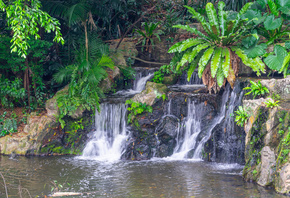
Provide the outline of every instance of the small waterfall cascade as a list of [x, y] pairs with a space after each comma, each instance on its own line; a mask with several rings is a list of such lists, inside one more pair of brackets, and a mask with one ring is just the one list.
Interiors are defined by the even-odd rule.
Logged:
[[83, 157], [91, 157], [97, 160], [102, 161], [114, 161], [119, 160], [125, 148], [125, 142], [129, 135], [126, 129], [126, 106], [123, 104], [116, 104], [102, 103], [100, 109], [100, 113], [96, 111], [95, 120], [95, 124], [96, 130], [93, 134], [93, 138], [88, 142], [83, 151]]
[[193, 85], [202, 84], [202, 79], [198, 77], [198, 73], [195, 71], [194, 71], [191, 76], [190, 81], [187, 80], [187, 72], [183, 72], [183, 73], [180, 78], [178, 84], [181, 85]]
[[227, 85], [222, 97], [222, 101], [221, 108], [218, 115], [214, 119], [210, 127], [207, 131], [206, 135], [202, 138], [194, 152], [193, 158], [198, 159], [200, 159], [202, 156], [202, 150], [206, 142], [210, 137], [211, 136], [213, 131], [216, 126], [222, 122], [225, 117], [227, 108], [226, 105], [229, 99], [230, 90], [230, 86], [229, 84]]
[[[127, 128], [126, 120], [126, 116], [127, 108], [124, 102], [119, 102], [111, 104], [110, 102], [106, 102], [100, 104], [100, 113], [96, 110], [95, 119], [95, 126], [96, 130], [93, 132], [93, 136], [84, 148], [82, 157], [95, 159], [99, 161], [115, 161], [120, 159], [122, 155], [126, 148], [126, 140], [130, 137], [130, 132]], [[140, 92], [145, 89], [146, 82], [155, 74], [150, 70], [144, 70], [144, 69], [139, 72], [137, 70], [137, 76], [134, 82], [134, 86], [133, 90], [129, 90], [129, 94], [130, 93], [135, 94]], [[121, 93], [121, 95], [117, 97], [124, 97]], [[120, 91], [124, 93], [128, 91]]]
[[140, 92], [145, 89], [146, 82], [151, 79], [154, 75], [154, 72], [159, 69], [153, 68], [136, 68], [136, 73], [134, 77], [135, 77], [135, 79], [133, 83], [133, 91], [137, 91]]
[[[170, 159], [178, 160], [187, 159], [194, 159], [198, 160], [201, 159], [201, 155], [203, 147], [205, 143], [210, 137], [214, 128], [223, 120], [226, 114], [226, 104], [228, 101], [230, 90], [230, 86], [228, 85], [225, 90], [222, 97], [222, 101], [221, 108], [217, 116], [213, 120], [210, 124], [206, 131], [201, 131], [201, 125], [207, 124], [209, 123], [202, 123], [200, 116], [202, 113], [204, 105], [202, 103], [196, 104], [188, 99], [188, 103], [187, 101], [188, 114], [186, 118], [181, 122], [176, 140], [177, 143], [173, 153], [170, 157]], [[202, 135], [203, 137], [199, 141], [198, 137]]]
[[[237, 127], [235, 123], [235, 119], [234, 114], [235, 109], [242, 104], [242, 99], [245, 92], [241, 90], [239, 81], [238, 83], [237, 81], [233, 90], [230, 95], [230, 99], [228, 103], [228, 107], [226, 111], [225, 117], [223, 121], [220, 126], [221, 130], [217, 130], [215, 135], [213, 136], [215, 142], [212, 153], [213, 153], [212, 160], [220, 162], [233, 163], [242, 163], [242, 159], [244, 159], [243, 152], [244, 148], [243, 147], [244, 143], [242, 143], [245, 139], [245, 134], [242, 128]], [[242, 136], [242, 138], [238, 137]]]
[[170, 158], [179, 160], [187, 158], [189, 158], [190, 153], [195, 147], [197, 142], [197, 138], [201, 131], [201, 120], [198, 113], [203, 110], [202, 109], [202, 105], [200, 104], [195, 104], [195, 102], [188, 99], [187, 105], [188, 107], [188, 116], [181, 123], [178, 130], [178, 134], [176, 140], [177, 143], [173, 154]]
[[149, 73], [148, 75], [137, 79], [135, 79], [133, 89], [135, 91], [140, 92], [145, 89], [146, 84], [148, 80], [152, 78], [154, 75], [154, 73]]

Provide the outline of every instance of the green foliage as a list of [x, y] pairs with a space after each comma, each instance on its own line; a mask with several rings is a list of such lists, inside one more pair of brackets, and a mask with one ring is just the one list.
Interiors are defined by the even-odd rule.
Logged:
[[240, 107], [239, 105], [238, 110], [235, 111], [236, 116], [235, 121], [237, 124], [238, 125], [242, 127], [244, 126], [244, 125], [247, 121], [250, 116], [247, 111], [248, 110], [245, 110], [241, 105]]
[[142, 44], [142, 50], [143, 52], [143, 48], [146, 47], [146, 50], [144, 51], [149, 51], [150, 54], [154, 48], [154, 38], [157, 38], [160, 42], [160, 35], [164, 33], [162, 31], [157, 29], [159, 25], [159, 23], [149, 23], [149, 25], [146, 21], [144, 24], [144, 32], [140, 29], [135, 30], [139, 33], [140, 37], [141, 36], [138, 40], [137, 44], [143, 43]]
[[244, 95], [247, 95], [252, 94], [254, 99], [257, 96], [263, 96], [267, 93], [269, 93], [269, 92], [268, 88], [262, 85], [260, 81], [260, 79], [257, 83], [253, 81], [250, 81], [251, 85], [252, 86], [244, 88], [244, 90], [250, 90], [249, 92]]
[[25, 96], [25, 90], [24, 88], [20, 88], [22, 87], [22, 83], [20, 79], [17, 78], [13, 81], [11, 81], [7, 79], [2, 78], [0, 82], [0, 98], [1, 104], [3, 107], [7, 107], [12, 108], [17, 104], [21, 103]]
[[168, 65], [164, 65], [160, 67], [158, 71], [154, 72], [154, 76], [152, 80], [150, 81], [157, 83], [163, 83], [164, 79], [165, 74], [166, 75], [169, 75], [173, 73], [174, 70], [172, 66], [174, 65], [170, 64]]
[[99, 97], [103, 94], [101, 89], [99, 86], [100, 81], [104, 79], [107, 75], [106, 68], [114, 69], [114, 63], [111, 58], [107, 55], [99, 48], [94, 51], [91, 51], [90, 56], [88, 61], [86, 58], [86, 54], [85, 50], [79, 51], [76, 57], [76, 61], [74, 65], [70, 65], [62, 69], [56, 74], [54, 76], [54, 80], [59, 83], [69, 82], [68, 93], [59, 94], [57, 100], [58, 106], [60, 109], [60, 113], [59, 120], [63, 128], [65, 124], [62, 118], [67, 115], [71, 115], [77, 111], [78, 109], [95, 110], [95, 106], [99, 111]]
[[270, 108], [279, 107], [279, 103], [280, 101], [279, 100], [275, 101], [271, 98], [270, 98], [265, 102], [266, 106], [266, 107]]
[[6, 114], [6, 112], [4, 112], [4, 114], [0, 116], [0, 137], [11, 134], [17, 132], [17, 122], [15, 118], [5, 118]]
[[[134, 119], [135, 121], [136, 115], [139, 115], [146, 112], [151, 113], [152, 113], [153, 109], [152, 107], [147, 105], [146, 103], [136, 102], [135, 102], [130, 99], [131, 100], [127, 100], [125, 104], [129, 106], [127, 109], [129, 112], [128, 116], [127, 120], [128, 118], [128, 123], [133, 123]], [[137, 123], [135, 122], [134, 122], [135, 124]]]
[[11, 46], [11, 52], [16, 52], [20, 56], [25, 58], [27, 54], [27, 51], [30, 46], [28, 41], [32, 36], [35, 40], [40, 39], [39, 31], [39, 27], [42, 27], [45, 31], [49, 33], [51, 32], [55, 32], [55, 36], [54, 41], [64, 44], [64, 40], [60, 31], [60, 25], [59, 21], [52, 17], [47, 13], [41, 10], [41, 5], [40, 1], [36, 0], [13, 0], [5, 5], [1, 3], [0, 7], [6, 12], [7, 22], [13, 33], [13, 37], [11, 41], [12, 45]]
[[186, 25], [176, 25], [174, 27], [189, 31], [197, 36], [197, 38], [191, 38], [177, 43], [170, 48], [168, 52], [171, 53], [177, 53], [182, 54], [182, 58], [178, 60], [177, 70], [182, 67], [188, 62], [188, 76], [190, 76], [198, 64], [198, 70], [199, 78], [203, 76], [205, 80], [203, 83], [209, 87], [207, 89], [217, 91], [224, 85], [224, 79], [227, 79], [233, 87], [237, 70], [235, 65], [230, 60], [241, 58], [244, 64], [252, 68], [259, 76], [261, 72], [265, 72], [265, 66], [259, 57], [253, 58], [248, 58], [239, 43], [246, 37], [251, 36], [247, 32], [253, 27], [247, 19], [242, 19], [242, 16], [253, 3], [247, 3], [235, 16], [230, 12], [224, 10], [225, 6], [225, 2], [219, 1], [218, 6], [218, 11], [215, 10], [212, 3], [207, 3], [206, 8], [207, 18], [193, 8], [188, 6], [185, 6], [195, 19], [201, 23], [203, 29], [206, 34], [193, 27]]
[[282, 69], [284, 60], [286, 60], [287, 52], [285, 48], [280, 45], [276, 45], [274, 48], [274, 52], [267, 56], [264, 60], [264, 61], [269, 68], [273, 70], [279, 71], [283, 70], [282, 71], [284, 70]]

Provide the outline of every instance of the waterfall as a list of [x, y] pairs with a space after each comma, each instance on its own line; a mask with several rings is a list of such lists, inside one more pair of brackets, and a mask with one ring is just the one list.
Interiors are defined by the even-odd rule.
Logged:
[[[95, 118], [95, 126], [96, 130], [94, 131], [93, 136], [84, 148], [82, 157], [89, 157], [101, 161], [115, 161], [120, 159], [122, 155], [126, 148], [126, 141], [131, 133], [127, 130], [126, 119], [127, 106], [123, 103], [111, 104], [107, 102], [100, 104], [100, 112], [96, 111]], [[141, 92], [145, 87], [146, 83], [153, 75], [153, 73], [146, 72], [144, 77], [141, 72], [139, 72], [134, 82], [134, 86], [133, 90], [126, 91], [135, 94]], [[124, 95], [126, 92], [122, 91]]]
[[133, 89], [135, 91], [140, 92], [145, 89], [146, 83], [149, 79], [153, 77], [154, 73], [152, 74], [148, 73], [150, 74], [144, 77], [138, 78], [138, 80], [135, 79]]
[[181, 85], [191, 85], [202, 84], [202, 79], [198, 77], [198, 73], [195, 71], [194, 71], [191, 76], [190, 81], [187, 80], [187, 72], [183, 72], [183, 73], [180, 78], [178, 84]]
[[214, 119], [209, 129], [208, 129], [206, 134], [199, 143], [194, 153], [194, 154], [193, 158], [197, 159], [202, 157], [202, 150], [206, 141], [208, 141], [208, 140], [212, 134], [213, 129], [219, 124], [221, 123], [224, 118], [226, 114], [226, 108], [227, 110], [226, 103], [228, 102], [230, 90], [230, 86], [229, 84], [227, 85], [222, 97], [222, 101], [221, 108], [218, 115]]
[[[228, 85], [225, 90], [222, 97], [222, 102], [221, 107], [218, 114], [211, 123], [202, 123], [200, 115], [202, 114], [203, 108], [203, 104], [196, 104], [188, 99], [188, 103], [187, 101], [188, 114], [186, 118], [181, 122], [176, 140], [177, 143], [172, 156], [169, 158], [177, 160], [189, 158], [194, 159], [201, 159], [201, 155], [203, 147], [205, 143], [210, 137], [214, 128], [222, 121], [225, 116], [226, 112], [226, 104], [228, 100], [230, 91], [230, 86]], [[201, 125], [205, 124], [210, 124], [206, 131], [201, 131]], [[202, 134], [203, 136], [199, 142], [198, 137]]]
[[93, 135], [93, 138], [88, 142], [83, 151], [83, 157], [92, 157], [98, 160], [103, 161], [112, 161], [119, 160], [125, 148], [125, 142], [128, 137], [128, 134], [126, 130], [126, 106], [123, 104], [112, 104], [105, 103], [101, 104], [100, 113], [96, 111], [95, 120], [95, 124], [96, 130]]
[[190, 153], [195, 147], [198, 135], [200, 134], [201, 130], [201, 119], [199, 116], [198, 112], [200, 113], [202, 110], [202, 104], [196, 105], [193, 100], [193, 102], [191, 102], [189, 98], [188, 101], [188, 115], [180, 125], [179, 129], [178, 130], [178, 134], [176, 140], [177, 144], [174, 150], [174, 152], [171, 158], [176, 159], [181, 159], [188, 158]]

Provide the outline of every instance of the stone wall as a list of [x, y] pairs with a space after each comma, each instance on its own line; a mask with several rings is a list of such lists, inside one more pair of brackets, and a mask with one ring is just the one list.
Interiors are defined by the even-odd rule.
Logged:
[[287, 90], [290, 83], [290, 78], [278, 80], [277, 79], [265, 80], [261, 81], [262, 84], [269, 88], [271, 95], [276, 94], [280, 95], [281, 99], [280, 107], [270, 108], [266, 107], [265, 103], [266, 99], [263, 98], [254, 100], [244, 100], [244, 107], [247, 108], [251, 116], [250, 117], [244, 128], [246, 133], [245, 148], [245, 158], [246, 164], [243, 171], [243, 177], [248, 181], [253, 181], [262, 186], [273, 186], [278, 193], [289, 193], [290, 191], [290, 127], [290, 109], [287, 108], [290, 102], [290, 94]]

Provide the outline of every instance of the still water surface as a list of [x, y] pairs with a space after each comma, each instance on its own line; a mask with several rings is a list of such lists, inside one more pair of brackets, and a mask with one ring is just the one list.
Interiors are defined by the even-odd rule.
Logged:
[[[51, 182], [55, 180], [61, 184], [65, 183], [62, 191], [79, 192], [94, 192], [90, 195], [76, 196], [74, 197], [126, 197], [133, 198], [150, 197], [154, 198], [159, 197], [166, 197], [179, 198], [184, 197], [207, 198], [283, 198], [287, 196], [276, 194], [273, 190], [263, 188], [251, 183], [244, 182], [240, 174], [243, 167], [236, 165], [231, 165], [208, 163], [197, 161], [175, 161], [156, 159], [156, 160], [136, 162], [126, 161], [120, 161], [113, 163], [107, 163], [72, 157], [16, 157], [14, 160], [4, 156], [0, 156], [0, 171], [4, 174], [8, 189], [9, 197], [16, 198], [20, 197], [17, 189], [19, 185], [23, 188], [27, 188], [33, 197], [37, 196], [42, 197], [50, 194], [52, 184]], [[3, 185], [3, 182], [0, 177], [0, 198], [5, 197]], [[29, 197], [23, 192], [22, 197]]]

